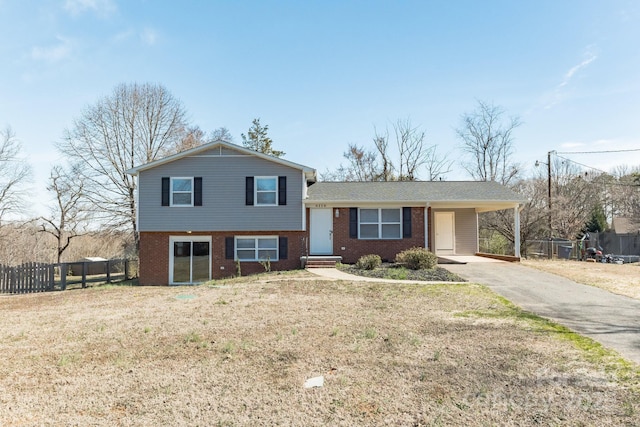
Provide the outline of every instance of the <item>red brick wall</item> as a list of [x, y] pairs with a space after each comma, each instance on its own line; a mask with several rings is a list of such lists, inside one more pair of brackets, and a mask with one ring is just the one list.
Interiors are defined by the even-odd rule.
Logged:
[[335, 217], [335, 207], [333, 218], [334, 222], [333, 229], [333, 254], [342, 256], [345, 263], [355, 263], [359, 257], [369, 254], [376, 254], [380, 255], [382, 259], [392, 261], [395, 259], [395, 255], [405, 249], [417, 246], [420, 247], [425, 247], [424, 224], [424, 207], [414, 207], [411, 209], [412, 223], [412, 234], [411, 238], [392, 240], [365, 240], [353, 239], [349, 237], [349, 208], [339, 208], [339, 218]]
[[[300, 269], [300, 256], [305, 254], [306, 232], [270, 232], [266, 233], [254, 232], [212, 232], [208, 233], [196, 232], [189, 234], [181, 232], [141, 232], [140, 236], [139, 269], [139, 284], [144, 285], [167, 285], [169, 281], [169, 236], [212, 236], [211, 254], [212, 270], [211, 275], [213, 279], [225, 278], [234, 276], [236, 272], [236, 266], [234, 260], [225, 259], [225, 238], [242, 235], [277, 235], [281, 237], [288, 237], [288, 259], [270, 263], [272, 271]], [[266, 271], [263, 266], [257, 262], [241, 262], [242, 275], [254, 274]]]

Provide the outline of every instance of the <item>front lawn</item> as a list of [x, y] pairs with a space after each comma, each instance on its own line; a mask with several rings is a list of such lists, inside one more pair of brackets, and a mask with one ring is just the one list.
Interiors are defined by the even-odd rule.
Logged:
[[[199, 286], [176, 287], [108, 286], [70, 291], [0, 297], [0, 426], [241, 426], [245, 425], [332, 426], [417, 426], [640, 425], [639, 370], [589, 339], [576, 340], [574, 333], [518, 309], [483, 286], [472, 284], [417, 284], [332, 281], [311, 277], [306, 271], [284, 275], [270, 274], [219, 281]], [[303, 388], [306, 379], [324, 376], [323, 388]]]

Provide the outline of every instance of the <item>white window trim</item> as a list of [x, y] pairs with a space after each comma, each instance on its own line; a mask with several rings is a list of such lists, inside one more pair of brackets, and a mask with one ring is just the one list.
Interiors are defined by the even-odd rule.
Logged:
[[[169, 192], [170, 204], [169, 202], [170, 207], [194, 207], [194, 198], [195, 194], [194, 189], [194, 177], [170, 177], [170, 183]], [[173, 202], [174, 188], [173, 190], [174, 180], [191, 180], [191, 189], [190, 193], [191, 197], [191, 204], [174, 204]], [[174, 193], [181, 194], [186, 194], [186, 191], [178, 191]]]
[[[213, 250], [212, 245], [212, 240], [211, 236], [169, 236], [169, 285], [181, 285], [188, 284], [194, 282], [181, 282], [175, 283], [173, 279], [174, 264], [173, 247], [175, 242], [209, 242], [209, 280], [211, 280], [212, 262], [212, 254]], [[191, 264], [191, 279], [193, 275], [193, 267]]]
[[[269, 235], [247, 236], [244, 235], [240, 236], [235, 236], [234, 241], [234, 259], [240, 262], [253, 262], [268, 261], [266, 259], [262, 259], [256, 258], [259, 250], [257, 244], [258, 239], [275, 239], [276, 243], [275, 248], [276, 254], [276, 258], [268, 260], [270, 262], [275, 262], [279, 261], [279, 236], [275, 235]], [[255, 257], [252, 259], [240, 259], [237, 254], [238, 249], [238, 245], [237, 243], [239, 239], [254, 239], [255, 243], [253, 248]], [[249, 250], [249, 248], [241, 248], [241, 250]]]
[[[358, 240], [401, 240], [403, 237], [403, 215], [402, 208], [391, 207], [377, 208], [374, 207], [370, 208], [358, 208]], [[362, 224], [368, 225], [377, 224], [378, 226], [378, 237], [373, 238], [365, 237], [361, 237], [360, 232]], [[399, 224], [399, 237], [382, 237], [382, 226], [389, 224]], [[371, 210], [378, 209], [378, 223], [368, 222], [361, 222], [361, 217], [362, 219], [361, 210]], [[399, 211], [399, 222], [382, 222], [382, 210], [395, 210]]]
[[[277, 176], [254, 176], [254, 206], [278, 206], [279, 185], [279, 181]], [[275, 203], [271, 204], [258, 203], [258, 179], [271, 179], [275, 181]], [[273, 191], [260, 191], [260, 193], [270, 193]]]

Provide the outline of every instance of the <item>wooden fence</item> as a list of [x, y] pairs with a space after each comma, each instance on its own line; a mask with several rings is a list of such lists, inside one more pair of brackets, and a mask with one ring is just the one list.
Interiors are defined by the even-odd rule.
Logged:
[[113, 259], [104, 261], [80, 262], [62, 263], [58, 264], [26, 263], [19, 266], [8, 266], [0, 265], [0, 293], [8, 293], [15, 294], [41, 292], [57, 290], [65, 290], [70, 285], [79, 284], [84, 288], [91, 282], [108, 283], [130, 279], [137, 276], [137, 260], [125, 259]]
[[32, 263], [26, 263], [19, 266], [12, 267], [0, 265], [0, 293], [29, 293], [49, 291], [54, 290], [55, 278], [55, 269], [53, 264]]

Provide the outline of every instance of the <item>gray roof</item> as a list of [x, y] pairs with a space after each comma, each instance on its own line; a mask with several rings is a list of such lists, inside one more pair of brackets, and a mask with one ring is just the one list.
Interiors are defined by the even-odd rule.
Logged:
[[318, 182], [308, 188], [308, 200], [314, 202], [468, 202], [495, 202], [520, 203], [525, 202], [525, 198], [497, 182], [455, 181], [405, 181], [401, 182]]

